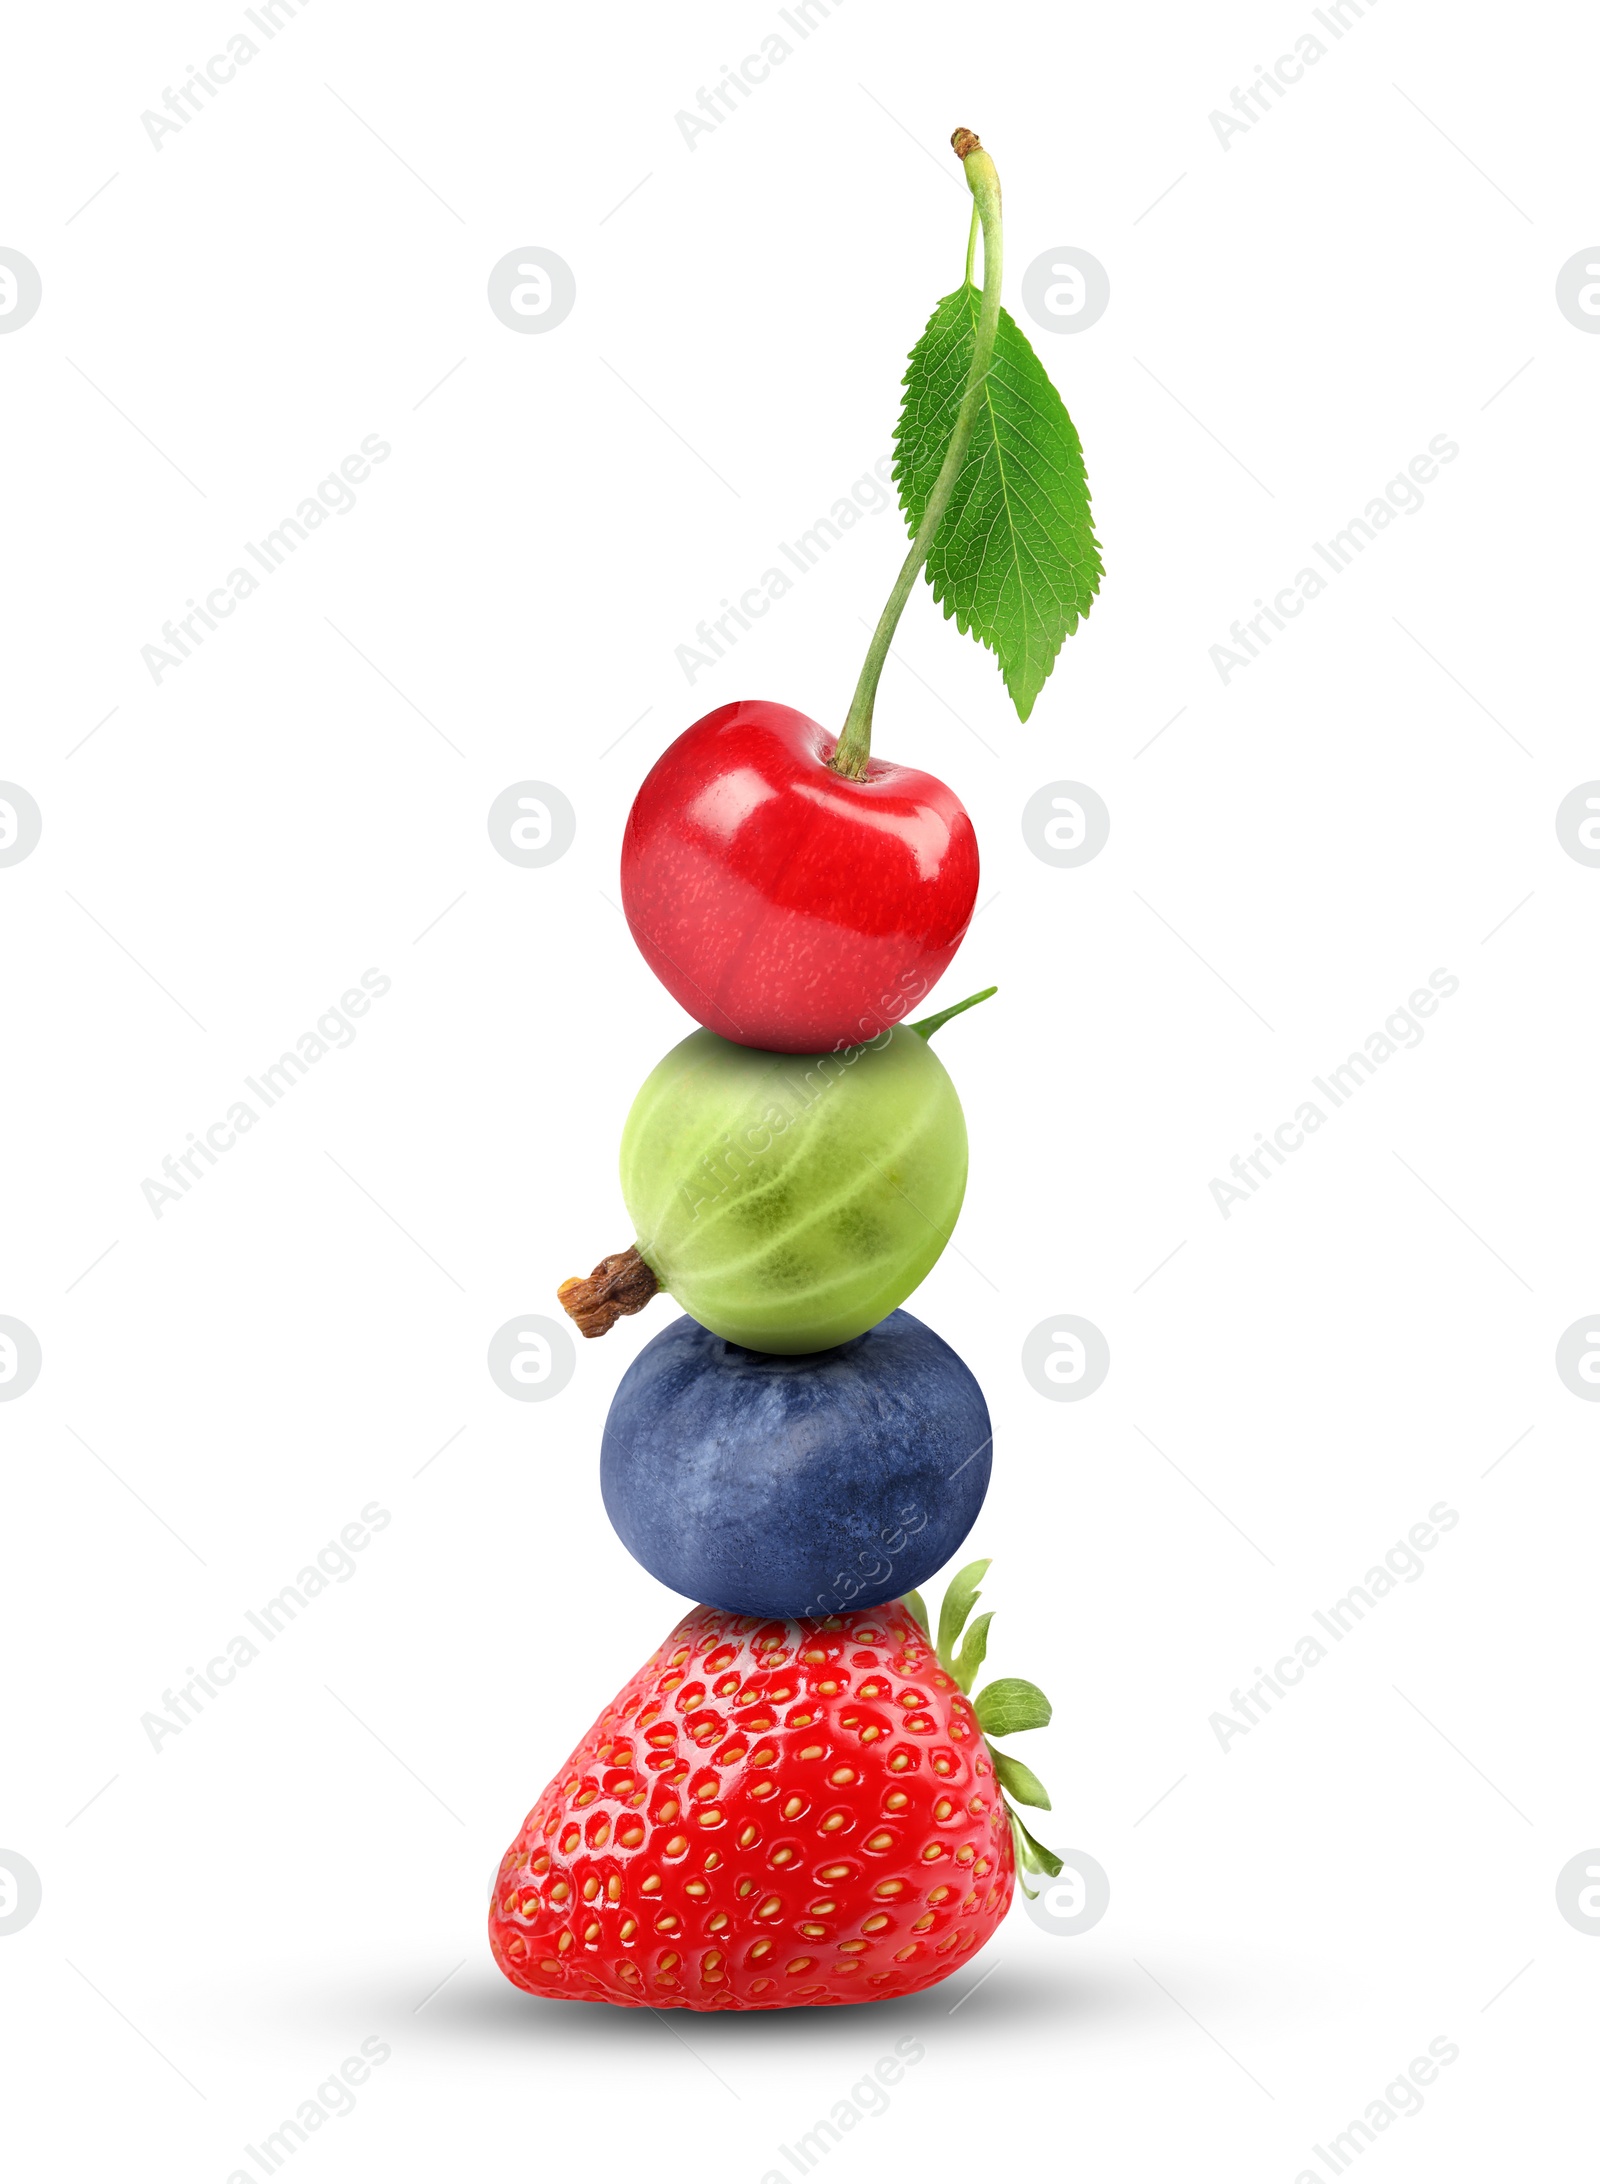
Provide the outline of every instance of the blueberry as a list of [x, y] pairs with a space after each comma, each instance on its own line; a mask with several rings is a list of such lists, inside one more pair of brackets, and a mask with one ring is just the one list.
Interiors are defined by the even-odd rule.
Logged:
[[991, 1424], [982, 1392], [968, 1368], [937, 1334], [902, 1309], [838, 1348], [807, 1354], [764, 1354], [733, 1345], [685, 1315], [646, 1345], [625, 1374], [609, 1411], [602, 1444], [601, 1487], [608, 1516], [631, 1555], [664, 1584], [710, 1607], [767, 1617], [823, 1616], [876, 1605], [918, 1586], [946, 1563], [967, 1536], [985, 1497], [991, 1468]]

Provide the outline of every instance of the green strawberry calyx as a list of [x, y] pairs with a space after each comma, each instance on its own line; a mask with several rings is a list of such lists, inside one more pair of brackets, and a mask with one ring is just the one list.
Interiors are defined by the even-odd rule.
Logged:
[[[1048, 1725], [1053, 1715], [1050, 1701], [1036, 1685], [1022, 1678], [1000, 1678], [985, 1685], [971, 1702], [994, 1764], [1011, 1827], [1021, 1887], [1031, 1899], [1038, 1891], [1028, 1888], [1025, 1874], [1059, 1875], [1062, 1862], [1033, 1836], [1015, 1809], [1018, 1803], [1049, 1811], [1052, 1803], [1041, 1781], [1025, 1763], [997, 1746], [993, 1739]], [[968, 1623], [991, 1559], [980, 1559], [961, 1568], [948, 1583], [941, 1605], [935, 1649], [939, 1664], [968, 1696], [985, 1661], [992, 1610]], [[932, 1640], [934, 1627], [919, 1592], [904, 1594], [904, 1604]]]

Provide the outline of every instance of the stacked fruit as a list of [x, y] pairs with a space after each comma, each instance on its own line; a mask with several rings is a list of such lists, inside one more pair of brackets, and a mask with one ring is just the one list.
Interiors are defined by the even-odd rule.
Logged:
[[1005, 435], [993, 392], [999, 324], [999, 184], [977, 139], [956, 134], [986, 245], [983, 296], [964, 282], [972, 333], [937, 475], [917, 490], [903, 423], [900, 483], [915, 536], [840, 736], [778, 704], [724, 706], [679, 736], [644, 781], [625, 829], [621, 880], [629, 925], [648, 963], [699, 1024], [646, 1078], [624, 1126], [620, 1181], [636, 1242], [560, 1288], [562, 1304], [590, 1338], [666, 1291], [686, 1309], [622, 1376], [604, 1431], [600, 1480], [607, 1514], [632, 1555], [664, 1583], [701, 1601], [600, 1716], [544, 1793], [501, 1862], [489, 1926], [495, 1959], [514, 1983], [536, 1994], [660, 2007], [765, 2008], [895, 1997], [932, 1984], [972, 1957], [1009, 1908], [1016, 1869], [1056, 1870], [1007, 1801], [1048, 1805], [1036, 1776], [989, 1740], [1048, 1722], [1049, 1704], [1031, 1683], [1004, 1678], [969, 1696], [986, 1654], [989, 1613], [968, 1624], [987, 1562], [971, 1563], [949, 1583], [935, 1636], [916, 1587], [946, 1563], [973, 1526], [991, 1475], [990, 1416], [975, 1377], [937, 1334], [900, 1308], [948, 1243], [966, 1188], [967, 1140], [959, 1098], [929, 1039], [989, 991], [908, 1023], [961, 944], [977, 899], [978, 853], [970, 818], [943, 782], [870, 756], [871, 708], [890, 635], [942, 521], [959, 528]]

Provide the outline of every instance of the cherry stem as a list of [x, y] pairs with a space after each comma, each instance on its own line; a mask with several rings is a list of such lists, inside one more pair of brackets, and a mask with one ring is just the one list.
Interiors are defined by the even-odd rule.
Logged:
[[991, 986], [929, 1017], [917, 1021], [905, 1027], [928, 1041], [946, 1022], [993, 996], [998, 990], [998, 986]]
[[975, 227], [982, 222], [984, 275], [968, 379], [950, 440], [911, 545], [873, 635], [841, 736], [829, 764], [846, 779], [861, 780], [869, 762], [873, 712], [878, 685], [900, 617], [929, 553], [967, 455], [986, 379], [992, 364], [999, 319], [1002, 272], [1001, 191], [995, 166], [975, 135], [965, 129], [955, 131], [951, 142], [963, 165], [974, 202], [974, 229], [969, 235], [966, 284], [970, 289]]

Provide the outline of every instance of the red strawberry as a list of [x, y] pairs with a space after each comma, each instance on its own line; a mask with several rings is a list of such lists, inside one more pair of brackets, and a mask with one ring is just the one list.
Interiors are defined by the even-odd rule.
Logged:
[[700, 1606], [687, 1615], [598, 1720], [541, 1797], [501, 1862], [488, 1928], [495, 1960], [512, 1982], [534, 1994], [657, 2008], [736, 2009], [843, 2003], [911, 1994], [944, 1978], [987, 1942], [1011, 1903], [1016, 1847], [1033, 1867], [1055, 1868], [1006, 1807], [996, 1765], [1014, 1794], [1047, 1803], [1032, 1774], [990, 1751], [980, 1721], [997, 1730], [1047, 1721], [1048, 1701], [1017, 1680], [989, 1685], [975, 1707], [964, 1694], [983, 1657], [988, 1615], [975, 1625], [958, 1660], [950, 1652], [987, 1563], [963, 1571], [946, 1597], [938, 1654], [907, 1602], [822, 1621], [766, 1621]]

